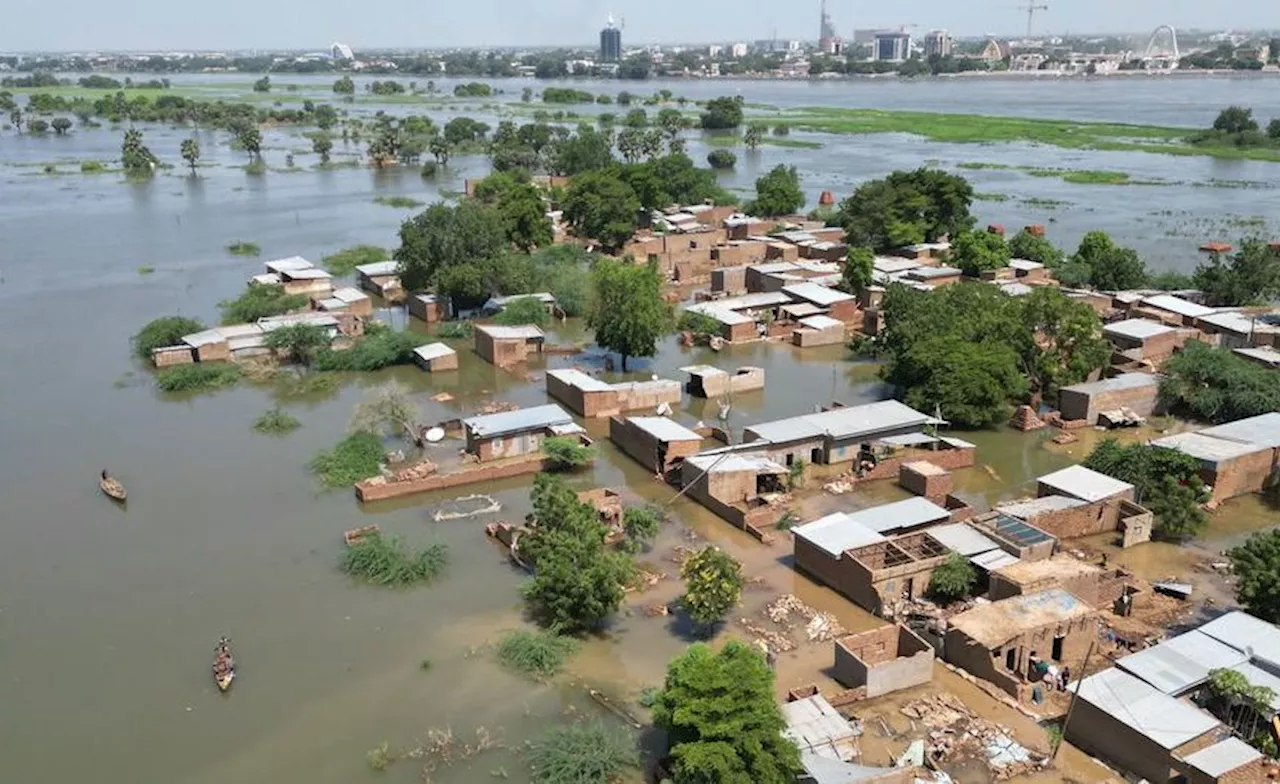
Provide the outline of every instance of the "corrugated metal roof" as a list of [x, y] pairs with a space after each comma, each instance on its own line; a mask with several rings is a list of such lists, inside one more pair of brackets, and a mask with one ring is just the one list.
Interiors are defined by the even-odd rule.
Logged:
[[443, 301], [439, 295], [427, 293], [423, 293], [412, 295], [412, 298], [418, 301], [429, 304]]
[[1193, 630], [1154, 646], [1122, 658], [1116, 662], [1117, 666], [1149, 683], [1166, 694], [1180, 696], [1188, 690], [1203, 683], [1212, 669], [1226, 669], [1245, 662], [1248, 658], [1245, 654], [1198, 631]]
[[210, 329], [190, 334], [182, 337], [182, 342], [194, 348], [199, 348], [203, 346], [223, 342], [227, 339], [215, 329]]
[[846, 513], [849, 519], [868, 529], [882, 534], [901, 530], [905, 531], [949, 519], [950, 514], [948, 510], [921, 497], [914, 497], [900, 501], [881, 505]]
[[341, 310], [346, 309], [350, 304], [338, 298], [327, 298], [317, 302], [317, 307], [322, 310], [328, 311]]
[[721, 452], [708, 452], [686, 458], [686, 462], [703, 471], [709, 471], [713, 473], [747, 471], [768, 474], [787, 474], [787, 469], [781, 465], [765, 457], [757, 455], [743, 455]]
[[843, 329], [844, 323], [825, 315], [814, 315], [801, 319], [799, 323], [805, 327], [816, 330]]
[[359, 265], [354, 268], [357, 272], [369, 277], [376, 277], [391, 276], [398, 273], [398, 262], [394, 260], [383, 261]]
[[332, 298], [350, 304], [369, 299], [368, 295], [353, 287], [343, 287], [332, 292]]
[[921, 280], [930, 280], [935, 278], [952, 277], [961, 275], [962, 271], [957, 268], [945, 266], [927, 267], [920, 267], [907, 271], [907, 277], [912, 279]]
[[1143, 299], [1142, 304], [1154, 308], [1184, 316], [1195, 318], [1213, 314], [1215, 310], [1172, 295], [1163, 294]]
[[559, 406], [554, 404], [546, 404], [541, 406], [468, 418], [463, 420], [463, 425], [477, 437], [488, 438], [513, 433], [531, 431], [558, 425], [573, 424], [573, 418]]
[[1251, 359], [1273, 367], [1280, 366], [1280, 353], [1268, 346], [1263, 346], [1259, 347], [1241, 348], [1234, 349], [1234, 353], [1248, 359]]
[[968, 558], [970, 562], [979, 567], [987, 570], [988, 572], [997, 570], [1020, 563], [1020, 559], [1002, 550], [994, 550]]
[[1117, 668], [1109, 668], [1085, 679], [1080, 683], [1078, 697], [1165, 749], [1173, 749], [1215, 728], [1219, 724], [1212, 716], [1190, 705], [1163, 693], [1144, 681]]
[[750, 265], [748, 269], [763, 275], [780, 273], [793, 271], [799, 269], [798, 265], [791, 262], [779, 261], [781, 262], [772, 262], [755, 265]]
[[1008, 266], [1013, 269], [1021, 271], [1032, 271], [1044, 268], [1045, 264], [1025, 259], [1019, 259], [1015, 258], [1010, 260]]
[[[801, 750], [801, 763], [813, 784], [863, 784], [867, 782], [883, 781], [885, 776], [893, 769], [866, 766], [824, 756], [814, 751]], [[927, 784], [919, 779], [915, 779], [916, 784]]]
[[1099, 501], [1133, 489], [1132, 485], [1087, 468], [1082, 465], [1074, 465], [1038, 478], [1038, 482], [1065, 495], [1091, 502]]
[[424, 361], [428, 361], [456, 354], [456, 351], [444, 343], [437, 342], [424, 345], [416, 348], [413, 353]]
[[976, 445], [972, 443], [959, 438], [948, 436], [940, 436], [939, 440], [944, 443], [957, 449], [962, 449], [971, 448], [976, 449]]
[[886, 537], [879, 533], [870, 529], [851, 519], [848, 513], [836, 512], [800, 526], [793, 527], [791, 531], [798, 538], [803, 539], [820, 548], [832, 556], [838, 557], [847, 550], [884, 541]]
[[1172, 333], [1176, 329], [1153, 321], [1142, 319], [1129, 319], [1109, 324], [1104, 326], [1104, 334], [1120, 336], [1140, 340], [1144, 340], [1161, 335]]
[[265, 268], [270, 272], [292, 271], [310, 268], [314, 266], [311, 262], [300, 256], [289, 257], [265, 262]]
[[1032, 526], [1020, 519], [1004, 514], [998, 514], [990, 523], [998, 534], [1023, 546], [1028, 546], [1054, 539], [1051, 535]]
[[575, 368], [565, 368], [563, 369], [547, 370], [547, 376], [552, 377], [567, 385], [581, 390], [585, 392], [605, 392], [612, 391], [612, 386]]
[[785, 313], [797, 318], [801, 318], [809, 316], [823, 314], [823, 309], [809, 302], [801, 302], [799, 303], [792, 303], [781, 306], [781, 310]]
[[486, 301], [481, 309], [488, 312], [496, 312], [505, 308], [515, 301], [526, 299], [535, 299], [541, 303], [547, 305], [551, 305], [555, 303], [554, 296], [546, 292], [500, 296], [495, 296]]
[[785, 294], [826, 307], [840, 302], [853, 301], [855, 296], [810, 282], [785, 286], [782, 290]]
[[873, 269], [877, 272], [887, 273], [902, 272], [924, 266], [923, 262], [913, 259], [902, 258], [896, 257], [875, 257], [873, 261]]
[[528, 325], [511, 326], [493, 325], [476, 325], [474, 329], [485, 333], [495, 340], [525, 340], [545, 338], [545, 333], [535, 325]]
[[927, 534], [949, 549], [964, 556], [973, 556], [999, 549], [998, 544], [978, 531], [963, 523], [955, 523], [936, 526], [926, 530]]
[[1222, 616], [1199, 627], [1199, 631], [1250, 655], [1254, 659], [1265, 662], [1273, 666], [1280, 666], [1280, 628], [1241, 611], [1235, 611]]
[[795, 742], [801, 750], [814, 750], [852, 739], [855, 734], [848, 721], [835, 710], [821, 694], [782, 704], [781, 709], [787, 726], [783, 734]]
[[1086, 394], [1092, 394], [1148, 387], [1158, 387], [1161, 379], [1158, 375], [1139, 373], [1125, 373], [1112, 378], [1097, 381], [1078, 384], [1063, 388], [1064, 391]]
[[1280, 712], [1280, 677], [1267, 670], [1261, 668], [1251, 662], [1245, 662], [1234, 666], [1230, 668], [1241, 674], [1251, 685], [1270, 689], [1274, 695], [1270, 705], [1272, 712]]
[[701, 441], [702, 437], [696, 432], [665, 417], [653, 416], [637, 416], [626, 419], [634, 426], [661, 441], [669, 442], [676, 441]]
[[940, 439], [923, 433], [912, 433], [903, 435], [891, 436], [879, 439], [879, 443], [887, 444], [895, 446], [917, 446], [935, 443]]
[[1152, 446], [1178, 450], [1211, 465], [1268, 449], [1264, 446], [1217, 438], [1198, 432], [1188, 432], [1149, 441]]
[[687, 306], [686, 311], [698, 313], [730, 326], [747, 323], [753, 323], [754, 319], [719, 305], [719, 302], [705, 302]]
[[997, 504], [995, 510], [1001, 513], [1024, 520], [1048, 513], [1083, 506], [1089, 503], [1080, 499], [1056, 495], [1051, 495], [1038, 498], [1021, 500]]
[[1236, 769], [1254, 762], [1263, 756], [1260, 752], [1237, 737], [1229, 737], [1213, 745], [1185, 757], [1183, 761], [1192, 767], [1216, 779]]
[[320, 280], [332, 278], [332, 275], [326, 271], [318, 268], [311, 267], [307, 268], [281, 270], [279, 274], [283, 279], [302, 280]]
[[326, 313], [314, 312], [290, 314], [260, 318], [256, 323], [264, 332], [269, 332], [282, 327], [298, 325], [313, 325], [328, 328], [336, 328], [339, 324], [337, 318]]
[[277, 285], [281, 283], [281, 280], [279, 275], [275, 273], [265, 273], [250, 277], [250, 282], [265, 285]]
[[726, 375], [727, 371], [708, 365], [691, 365], [678, 368], [683, 372], [687, 373], [692, 376], [704, 377], [722, 375]]
[[1200, 322], [1224, 331], [1247, 336], [1255, 327], [1253, 320], [1236, 312], [1219, 312], [1199, 317]]
[[1280, 413], [1271, 412], [1199, 431], [1203, 435], [1242, 443], [1255, 444], [1272, 448], [1280, 448]]
[[789, 303], [792, 299], [782, 292], [760, 292], [735, 297], [716, 300], [703, 304], [711, 304], [729, 310], [737, 310], [775, 306]]
[[911, 427], [921, 427], [936, 422], [933, 418], [896, 401], [890, 400], [858, 406], [839, 407], [823, 412], [753, 425], [745, 429], [761, 439], [778, 443], [828, 436], [835, 439], [851, 439]]

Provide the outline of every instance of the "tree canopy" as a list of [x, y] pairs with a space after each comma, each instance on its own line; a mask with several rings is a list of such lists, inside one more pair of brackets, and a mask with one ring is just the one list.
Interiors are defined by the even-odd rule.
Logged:
[[1137, 501], [1152, 511], [1155, 517], [1155, 533], [1162, 538], [1179, 541], [1196, 536], [1207, 524], [1207, 518], [1200, 506], [1207, 498], [1207, 492], [1199, 474], [1199, 460], [1178, 450], [1137, 444], [1121, 445], [1117, 440], [1108, 438], [1098, 444], [1083, 463], [1085, 467], [1134, 485]]
[[964, 178], [934, 169], [922, 168], [914, 171], [895, 171], [886, 178], [865, 183], [841, 203], [838, 223], [846, 229], [848, 243], [884, 250], [956, 235], [973, 226], [974, 220], [969, 211], [974, 196], [972, 187]]
[[946, 561], [937, 567], [931, 575], [927, 590], [929, 596], [945, 601], [955, 601], [969, 596], [977, 580], [976, 568], [965, 557], [953, 552]]
[[1223, 307], [1245, 306], [1265, 304], [1280, 296], [1280, 252], [1261, 239], [1249, 238], [1242, 241], [1239, 250], [1229, 255], [1213, 254], [1195, 269], [1192, 285], [1206, 294], [1207, 305]]
[[1060, 388], [1083, 381], [1094, 371], [1106, 366], [1111, 356], [1110, 344], [1103, 335], [1100, 321], [1095, 311], [1086, 304], [1067, 297], [1057, 287], [1038, 287], [1020, 300], [1024, 338], [1022, 353], [1024, 370], [1031, 385], [1031, 391], [1046, 396], [1055, 396]]
[[135, 355], [139, 358], [150, 362], [155, 349], [179, 344], [183, 336], [205, 330], [203, 323], [191, 318], [180, 316], [166, 316], [149, 321], [132, 339]]
[[550, 245], [553, 240], [552, 224], [547, 215], [548, 207], [541, 190], [533, 184], [528, 173], [522, 170], [494, 173], [480, 182], [475, 189], [475, 197], [482, 202], [493, 207], [502, 219], [508, 241], [515, 247], [524, 252]]
[[457, 267], [470, 266], [496, 258], [508, 248], [507, 227], [499, 214], [476, 201], [464, 200], [455, 206], [437, 202], [402, 224], [399, 233], [401, 244], [392, 255], [399, 263], [399, 273], [403, 284], [408, 291], [422, 290], [434, 284], [442, 270]]
[[609, 172], [592, 171], [575, 176], [571, 182], [563, 204], [564, 218], [577, 236], [598, 241], [607, 248], [615, 250], [621, 247], [632, 235], [636, 227], [636, 220], [641, 204], [633, 188]]
[[[1117, 291], [1138, 288], [1146, 284], [1147, 276], [1145, 265], [1133, 249], [1117, 246], [1106, 232], [1092, 231], [1085, 235], [1070, 262], [1071, 275], [1060, 275], [1062, 282], [1072, 286], [1087, 283], [1100, 290]], [[1074, 280], [1082, 275], [1085, 280]]]
[[1033, 234], [1024, 228], [1008, 241], [1011, 257], [1036, 262], [1051, 268], [1055, 268], [1061, 265], [1065, 259], [1065, 253], [1043, 237]]
[[702, 128], [710, 130], [736, 129], [742, 123], [744, 114], [743, 109], [744, 100], [742, 96], [724, 96], [709, 100], [701, 117]]
[[1174, 412], [1203, 421], [1217, 424], [1258, 415], [1280, 409], [1280, 376], [1275, 371], [1241, 358], [1229, 349], [1212, 347], [1197, 341], [1190, 341], [1166, 362], [1159, 392], [1162, 403]]
[[661, 278], [655, 263], [637, 264], [626, 261], [600, 260], [592, 270], [595, 295], [594, 307], [588, 317], [588, 325], [594, 330], [597, 344], [603, 348], [620, 353], [624, 372], [629, 357], [650, 357], [656, 354], [658, 340], [671, 332], [675, 325], [670, 306], [662, 299]]
[[798, 748], [781, 734], [786, 725], [774, 694], [774, 675], [759, 650], [738, 641], [730, 641], [717, 653], [699, 642], [669, 663], [663, 690], [657, 694], [653, 708], [654, 723], [667, 732], [674, 784], [792, 784], [801, 769]]
[[868, 247], [850, 246], [846, 258], [842, 271], [842, 288], [849, 293], [857, 293], [874, 283], [874, 251]]
[[744, 584], [741, 564], [715, 546], [708, 545], [685, 561], [681, 570], [681, 575], [685, 582], [685, 593], [681, 599], [681, 604], [694, 622], [704, 628], [722, 622], [737, 604]]
[[772, 217], [795, 214], [803, 207], [805, 200], [796, 167], [780, 165], [756, 180], [756, 198], [743, 208], [749, 214], [764, 217]]
[[1227, 552], [1237, 579], [1236, 590], [1237, 598], [1250, 613], [1270, 623], [1280, 624], [1280, 529], [1254, 533], [1244, 543]]
[[1001, 235], [981, 230], [970, 230], [961, 233], [952, 239], [951, 255], [949, 261], [966, 275], [972, 277], [977, 277], [984, 271], [997, 269], [1007, 266], [1011, 256], [1009, 247]]

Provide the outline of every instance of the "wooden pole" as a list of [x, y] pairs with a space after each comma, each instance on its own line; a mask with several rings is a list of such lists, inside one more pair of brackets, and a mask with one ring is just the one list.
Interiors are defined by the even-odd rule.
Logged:
[[1062, 736], [1057, 745], [1053, 750], [1051, 757], [1051, 762], [1055, 762], [1059, 750], [1066, 741], [1067, 728], [1077, 701], [1080, 689], [1088, 671], [1087, 668], [1097, 644], [1097, 640], [1095, 638], [1091, 643], [1090, 647], [1087, 652], [1075, 690], [1072, 695], [1062, 726]]

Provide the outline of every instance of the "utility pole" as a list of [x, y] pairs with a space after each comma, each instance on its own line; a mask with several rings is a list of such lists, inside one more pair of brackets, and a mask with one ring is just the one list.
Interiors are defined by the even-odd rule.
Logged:
[[1037, 4], [1034, 0], [1023, 6], [1019, 6], [1019, 9], [1027, 11], [1027, 28], [1026, 35], [1028, 39], [1032, 36], [1033, 22], [1036, 11], [1046, 11], [1050, 8], [1047, 4], [1041, 3]]
[[1055, 762], [1059, 750], [1066, 741], [1067, 728], [1077, 701], [1080, 689], [1088, 671], [1087, 667], [1097, 645], [1097, 640], [1093, 639], [1091, 643], [1077, 680], [1076, 687], [1064, 718], [1062, 728], [1062, 737], [1053, 750], [1050, 762]]

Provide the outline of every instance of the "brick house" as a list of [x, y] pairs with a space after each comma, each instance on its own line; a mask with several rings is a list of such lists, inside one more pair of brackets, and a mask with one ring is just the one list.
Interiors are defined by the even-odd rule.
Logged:
[[811, 282], [806, 282], [783, 287], [782, 292], [795, 301], [807, 302], [824, 309], [827, 315], [834, 319], [844, 322], [849, 322], [858, 318], [857, 298], [853, 295]]
[[1243, 443], [1214, 437], [1201, 432], [1179, 434], [1153, 440], [1149, 445], [1177, 450], [1196, 458], [1200, 463], [1200, 478], [1212, 488], [1211, 502], [1219, 502], [1241, 495], [1259, 492], [1272, 483], [1274, 455], [1273, 450], [1262, 444]]
[[768, 531], [782, 514], [782, 510], [771, 507], [766, 497], [785, 493], [788, 469], [760, 453], [729, 449], [709, 451], [685, 458], [680, 465], [680, 482], [687, 495], [729, 522], [762, 540], [769, 536]]
[[1185, 343], [1191, 333], [1185, 333], [1173, 327], [1145, 319], [1128, 319], [1103, 326], [1103, 334], [1126, 359], [1147, 362], [1157, 366], [1170, 356]]
[[531, 354], [541, 353], [545, 342], [545, 335], [541, 329], [534, 325], [509, 326], [489, 325], [475, 325], [474, 330], [475, 352], [490, 363], [500, 367], [505, 367], [526, 361]]
[[316, 310], [334, 313], [340, 312], [363, 317], [367, 317], [373, 315], [373, 303], [371, 298], [356, 288], [350, 287], [334, 289], [328, 297], [313, 300]]
[[1127, 573], [1117, 570], [1108, 570], [1061, 552], [1045, 560], [1024, 561], [992, 571], [989, 578], [988, 598], [997, 601], [1057, 588], [1065, 590], [1095, 608], [1107, 608], [1115, 605], [1132, 579]]
[[1076, 465], [1039, 477], [1037, 484], [1038, 497], [999, 504], [996, 509], [999, 513], [1028, 522], [1060, 539], [1069, 539], [1109, 532], [1120, 532], [1125, 547], [1149, 540], [1152, 527], [1152, 514], [1133, 501], [1135, 490], [1133, 486], [1080, 465]]
[[452, 316], [452, 306], [449, 298], [441, 295], [425, 293], [410, 295], [407, 300], [407, 309], [410, 315], [430, 324], [446, 320]]
[[540, 451], [542, 442], [546, 437], [582, 434], [582, 428], [575, 423], [571, 415], [556, 405], [548, 404], [530, 408], [473, 417], [462, 420], [466, 442], [466, 451], [482, 462], [499, 459], [534, 454]]
[[690, 376], [685, 385], [685, 391], [694, 397], [711, 398], [718, 398], [723, 396], [761, 390], [765, 387], [765, 372], [763, 368], [746, 366], [739, 368], [731, 373], [720, 368], [706, 365], [696, 365], [679, 368]]
[[792, 334], [792, 343], [799, 347], [812, 347], [843, 344], [845, 340], [846, 323], [828, 316], [819, 314], [806, 317], [799, 320], [799, 326]]
[[446, 344], [437, 342], [424, 345], [414, 349], [414, 362], [424, 370], [430, 372], [437, 372], [451, 370], [457, 370], [459, 366], [458, 353]]
[[609, 439], [623, 451], [653, 473], [665, 475], [685, 459], [697, 454], [700, 450], [703, 439], [698, 433], [664, 417], [649, 416], [621, 417], [614, 416], [609, 421]]
[[380, 296], [389, 301], [397, 301], [405, 296], [398, 272], [398, 262], [390, 260], [356, 266], [355, 271], [356, 286], [365, 291]]
[[659, 379], [651, 381], [610, 384], [593, 377], [575, 368], [547, 370], [545, 382], [548, 395], [566, 405], [578, 415], [590, 418], [613, 416], [627, 410], [646, 409], [655, 409], [663, 404], [678, 404], [682, 397], [682, 388], [679, 382]]
[[1099, 413], [1126, 408], [1143, 417], [1150, 417], [1157, 412], [1158, 392], [1161, 376], [1141, 373], [1125, 373], [1112, 378], [1065, 387], [1059, 391], [1059, 407], [1063, 420], [1082, 420], [1091, 425], [1097, 424]]
[[886, 625], [875, 629], [837, 639], [833, 642], [834, 654], [833, 677], [847, 688], [864, 688], [864, 698], [871, 699], [896, 691], [922, 685], [931, 681], [933, 672], [934, 649], [909, 628], [901, 625]]
[[817, 464], [836, 464], [854, 461], [863, 450], [863, 446], [890, 436], [914, 434], [938, 421], [897, 401], [890, 400], [858, 406], [837, 406], [825, 411], [749, 426], [744, 429], [743, 438], [745, 443], [765, 442], [757, 445], [788, 466], [798, 459]]

